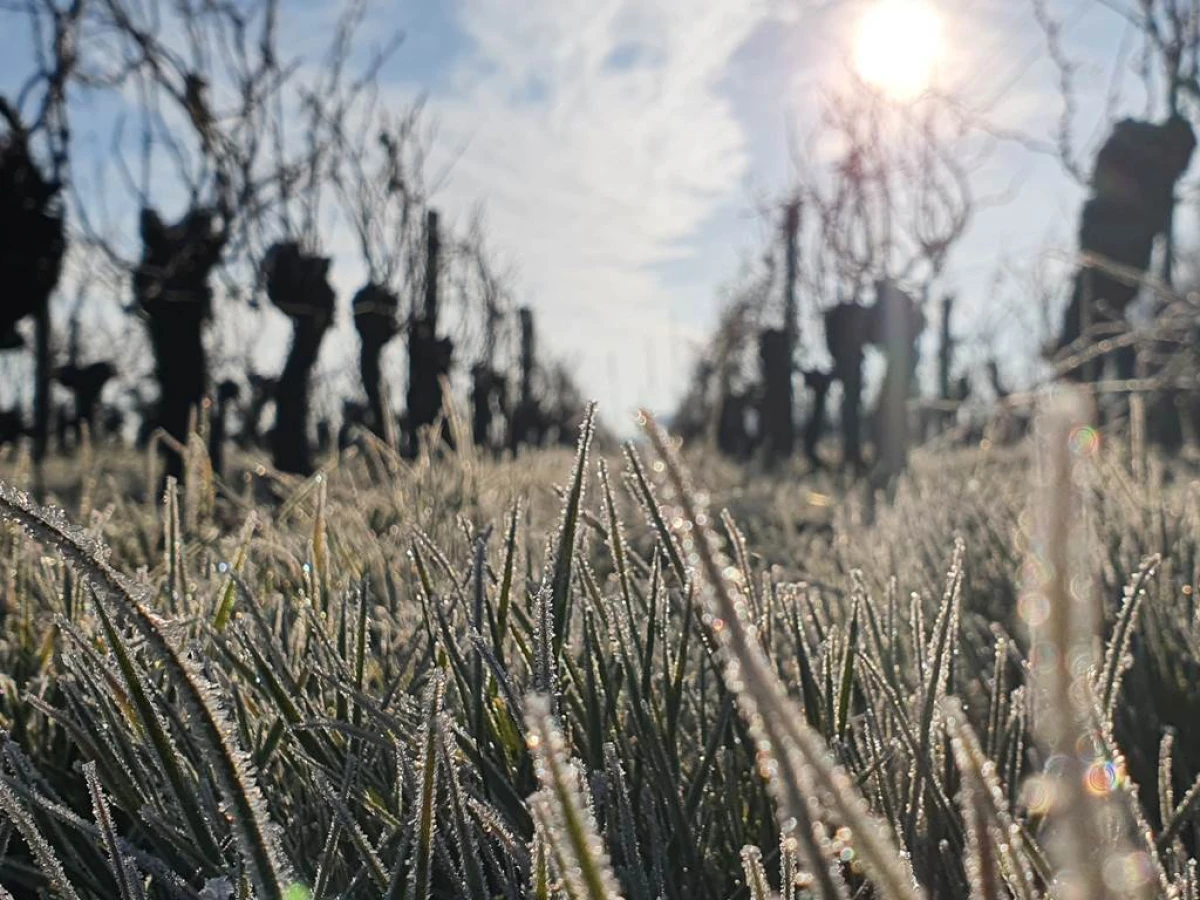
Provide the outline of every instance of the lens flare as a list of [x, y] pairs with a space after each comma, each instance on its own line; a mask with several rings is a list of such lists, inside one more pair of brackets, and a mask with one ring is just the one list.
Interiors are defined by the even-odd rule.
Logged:
[[1069, 440], [1070, 449], [1075, 456], [1084, 457], [1093, 456], [1100, 448], [1100, 434], [1094, 427], [1084, 425], [1077, 428], [1071, 433]]
[[1088, 766], [1085, 775], [1085, 783], [1088, 791], [1093, 795], [1099, 797], [1107, 796], [1121, 786], [1123, 782], [1124, 774], [1122, 767], [1112, 761], [1098, 761]]

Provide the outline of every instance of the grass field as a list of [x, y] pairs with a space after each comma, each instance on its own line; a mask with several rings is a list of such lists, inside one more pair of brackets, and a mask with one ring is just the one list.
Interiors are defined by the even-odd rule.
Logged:
[[873, 508], [834, 476], [745, 472], [702, 454], [680, 453], [650, 424], [636, 450], [590, 452], [586, 426], [578, 455], [554, 451], [502, 463], [454, 453], [407, 463], [374, 449], [307, 482], [272, 482], [264, 470], [218, 485], [196, 451], [186, 487], [159, 496], [141, 458], [101, 451], [47, 470], [53, 511], [20, 493], [31, 481], [24, 462], [4, 466], [0, 544], [0, 897], [322, 897], [817, 898], [1196, 897], [1200, 753], [1200, 471], [1128, 449], [1083, 427], [1069, 399], [1055, 399], [1026, 446], [918, 452], [892, 503]]

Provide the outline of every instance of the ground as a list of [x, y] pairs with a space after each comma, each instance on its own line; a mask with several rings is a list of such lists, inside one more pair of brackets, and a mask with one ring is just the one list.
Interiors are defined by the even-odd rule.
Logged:
[[[1041, 896], [1055, 877], [1093, 896], [1195, 896], [1193, 808], [1200, 764], [1196, 586], [1200, 561], [1200, 478], [1191, 466], [1150, 453], [1132, 461], [1122, 438], [1076, 430], [1063, 440], [1062, 477], [1048, 479], [1057, 445], [919, 450], [891, 502], [867, 503], [862, 488], [828, 473], [740, 469], [700, 451], [640, 444], [576, 457], [564, 449], [497, 463], [464, 451], [406, 463], [377, 447], [305, 481], [273, 478], [255, 458], [235, 457], [228, 485], [212, 478], [197, 450], [186, 486], [162, 500], [148, 458], [107, 448], [47, 467], [49, 515], [10, 491], [0, 503], [12, 524], [0, 539], [0, 725], [7, 733], [0, 786], [0, 883], [18, 898], [49, 888], [60, 896], [489, 896], [654, 897]], [[18, 490], [33, 485], [27, 460], [5, 462], [0, 478]]]

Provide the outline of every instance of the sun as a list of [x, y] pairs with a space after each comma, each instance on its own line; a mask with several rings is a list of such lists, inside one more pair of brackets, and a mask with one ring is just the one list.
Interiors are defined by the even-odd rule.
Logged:
[[912, 100], [929, 87], [942, 51], [942, 23], [937, 11], [925, 0], [875, 0], [864, 11], [858, 24], [854, 48], [854, 65], [859, 75], [867, 82], [897, 100]]

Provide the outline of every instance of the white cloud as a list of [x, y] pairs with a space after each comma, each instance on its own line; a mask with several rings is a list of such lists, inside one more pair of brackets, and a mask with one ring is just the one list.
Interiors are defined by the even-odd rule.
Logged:
[[[635, 401], [663, 405], [679, 389], [683, 375], [658, 364], [655, 396], [644, 396], [648, 341], [663, 354], [673, 331], [671, 308], [680, 296], [653, 265], [687, 256], [698, 228], [724, 203], [739, 195], [749, 162], [748, 138], [721, 86], [738, 48], [771, 17], [771, 4], [762, 0], [680, 0], [530, 3], [525, 0], [461, 0], [457, 20], [473, 46], [449, 81], [453, 88], [431, 98], [443, 151], [463, 148], [444, 191], [445, 202], [461, 211], [478, 200], [485, 201], [493, 244], [519, 265], [519, 292], [539, 310], [547, 347], [576, 360], [584, 391], [600, 398], [615, 425]], [[620, 386], [612, 384], [612, 353], [619, 357]]]

